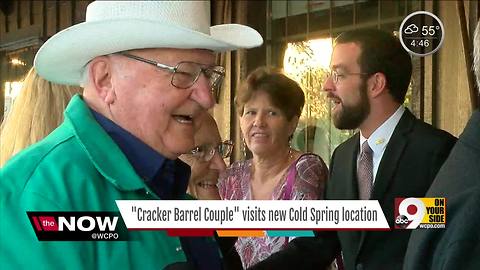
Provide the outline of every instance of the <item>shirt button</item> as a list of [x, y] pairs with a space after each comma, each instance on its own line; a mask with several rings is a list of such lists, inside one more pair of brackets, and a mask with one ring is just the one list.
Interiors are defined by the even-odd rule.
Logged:
[[176, 252], [178, 252], [182, 251], [182, 247], [176, 247], [175, 251], [176, 249]]
[[150, 193], [147, 189], [145, 192], [146, 195], [149, 195]]

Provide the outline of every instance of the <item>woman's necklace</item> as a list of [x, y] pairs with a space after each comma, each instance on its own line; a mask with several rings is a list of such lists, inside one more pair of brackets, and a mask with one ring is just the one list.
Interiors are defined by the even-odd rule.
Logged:
[[[255, 176], [256, 180], [252, 184], [251, 196], [255, 199], [270, 199], [275, 189], [284, 178], [285, 174], [288, 169], [293, 158], [294, 151], [289, 147], [287, 154], [283, 162], [278, 163], [280, 166], [274, 169], [276, 169], [275, 173], [269, 168], [267, 173], [261, 176], [255, 173], [255, 166], [252, 166], [252, 171]], [[259, 179], [259, 177], [262, 178], [264, 179]], [[268, 181], [261, 181], [266, 180]]]
[[[280, 162], [281, 166], [277, 171], [277, 172], [272, 173], [272, 171], [269, 171], [270, 175], [274, 176], [274, 178], [281, 178], [285, 171], [289, 167], [292, 160], [293, 160], [293, 156], [294, 152], [293, 153], [292, 148], [289, 147], [288, 150], [286, 157], [282, 163], [281, 164]], [[254, 163], [252, 167], [252, 172], [256, 172], [255, 167], [256, 167]]]

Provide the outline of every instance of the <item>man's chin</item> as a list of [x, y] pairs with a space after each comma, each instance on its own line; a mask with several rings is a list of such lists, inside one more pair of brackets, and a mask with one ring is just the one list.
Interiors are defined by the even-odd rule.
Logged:
[[349, 123], [343, 119], [335, 119], [334, 117], [333, 121], [334, 125], [337, 129], [344, 130], [348, 130], [355, 129], [357, 128], [353, 125]]
[[337, 129], [344, 130], [353, 130], [359, 128], [359, 127], [363, 121], [363, 119], [339, 119], [335, 119], [334, 117], [333, 121], [334, 125]]
[[345, 122], [341, 114], [339, 113], [335, 113], [337, 114], [332, 114], [332, 119], [334, 126], [338, 129], [342, 129], [340, 130], [347, 129], [345, 123]]

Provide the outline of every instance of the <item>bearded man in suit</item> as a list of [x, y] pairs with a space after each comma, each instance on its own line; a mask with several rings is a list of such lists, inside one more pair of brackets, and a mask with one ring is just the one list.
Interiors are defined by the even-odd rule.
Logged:
[[[374, 29], [362, 29], [343, 33], [336, 39], [331, 61], [331, 74], [324, 84], [324, 90], [332, 102], [332, 113], [334, 125], [340, 129], [356, 129], [360, 131], [335, 149], [330, 167], [330, 178], [327, 183], [326, 198], [336, 200], [351, 200], [362, 199], [378, 200], [391, 228], [394, 228], [394, 199], [398, 197], [423, 197], [450, 151], [456, 138], [444, 131], [434, 128], [418, 119], [403, 105], [410, 81], [412, 70], [411, 59], [396, 37], [389, 33]], [[290, 242], [288, 248], [273, 255], [253, 269], [321, 269], [329, 265], [342, 250], [345, 269], [401, 269], [410, 233], [408, 230], [379, 231], [354, 231], [320, 232], [313, 238], [297, 238]]]

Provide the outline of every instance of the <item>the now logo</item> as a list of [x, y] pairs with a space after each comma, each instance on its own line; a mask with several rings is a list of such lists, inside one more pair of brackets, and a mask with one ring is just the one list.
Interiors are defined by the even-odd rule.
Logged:
[[119, 217], [110, 217], [106, 216], [102, 217], [98, 216], [94, 217], [88, 216], [83, 216], [78, 218], [70, 216], [68, 221], [66, 217], [60, 216], [58, 219], [58, 230], [63, 232], [65, 228], [70, 231], [74, 231], [78, 228], [81, 231], [91, 231], [97, 228], [103, 232], [107, 231], [107, 226], [109, 231], [114, 231]]
[[[33, 228], [35, 231], [39, 240], [77, 240], [81, 241], [90, 240], [102, 241], [117, 240], [125, 240], [122, 236], [126, 236], [126, 229], [122, 219], [118, 212], [27, 212], [29, 218]], [[97, 236], [101, 233], [112, 233], [116, 236], [111, 239]]]

